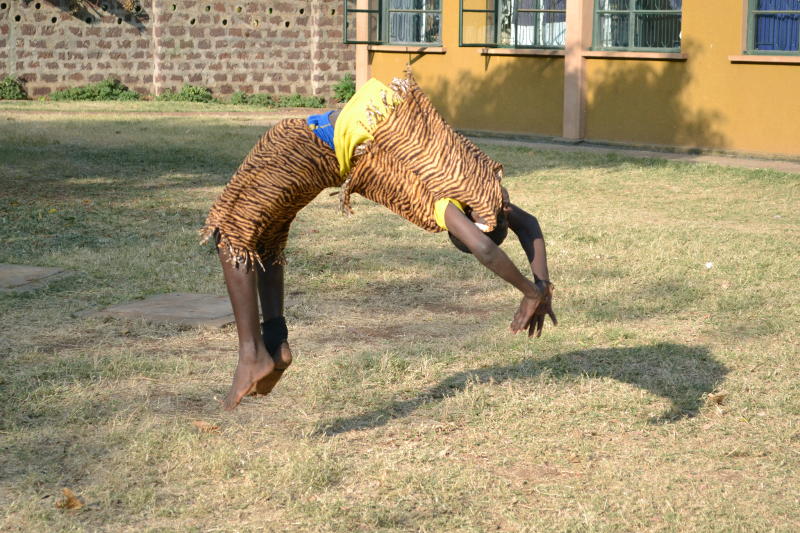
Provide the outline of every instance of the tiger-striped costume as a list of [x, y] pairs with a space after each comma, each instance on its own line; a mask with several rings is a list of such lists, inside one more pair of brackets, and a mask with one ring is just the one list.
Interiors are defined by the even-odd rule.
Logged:
[[435, 232], [443, 230], [434, 219], [434, 203], [443, 198], [457, 199], [485, 219], [490, 231], [495, 227], [497, 214], [502, 204], [501, 186], [502, 166], [488, 157], [470, 141], [450, 128], [410, 75], [407, 79], [394, 79], [391, 88], [397, 96], [388, 114], [366, 117], [374, 126], [373, 139], [359, 146], [352, 158], [352, 168], [347, 176], [341, 176], [335, 153], [309, 129], [304, 119], [284, 119], [266, 133], [247, 156], [211, 209], [202, 232], [206, 239], [216, 233], [219, 239], [218, 246], [227, 249], [234, 264], [249, 268], [255, 263], [281, 263], [290, 225], [298, 212], [326, 188], [341, 186], [342, 210], [349, 211], [349, 196], [353, 191], [383, 205], [404, 218], [428, 231]]

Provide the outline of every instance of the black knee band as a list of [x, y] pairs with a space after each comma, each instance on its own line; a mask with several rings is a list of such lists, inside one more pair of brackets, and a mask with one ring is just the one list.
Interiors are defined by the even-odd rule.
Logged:
[[288, 339], [288, 332], [286, 324], [285, 317], [281, 316], [282, 317], [276, 317], [261, 323], [262, 333], [262, 338], [266, 347], [266, 348], [271, 355], [276, 353], [281, 344]]

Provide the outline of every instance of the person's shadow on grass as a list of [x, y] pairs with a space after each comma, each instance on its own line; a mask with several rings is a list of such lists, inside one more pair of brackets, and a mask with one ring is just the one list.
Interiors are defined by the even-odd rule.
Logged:
[[498, 384], [508, 380], [531, 379], [546, 371], [555, 378], [569, 376], [609, 377], [641, 388], [669, 400], [672, 405], [666, 412], [650, 421], [654, 423], [675, 421], [695, 416], [703, 404], [703, 395], [712, 392], [727, 374], [727, 368], [713, 357], [705, 347], [662, 343], [647, 346], [580, 350], [557, 355], [542, 361], [529, 358], [514, 365], [487, 367], [456, 373], [410, 399], [393, 401], [379, 408], [356, 416], [339, 418], [323, 424], [315, 433], [319, 435], [330, 435], [382, 426], [391, 420], [406, 416], [425, 403], [438, 401], [463, 391], [468, 383], [484, 384], [491, 382]]

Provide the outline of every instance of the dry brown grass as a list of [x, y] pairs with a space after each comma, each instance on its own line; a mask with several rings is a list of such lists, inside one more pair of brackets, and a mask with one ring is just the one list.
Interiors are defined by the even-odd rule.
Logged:
[[[506, 332], [518, 296], [439, 236], [428, 235], [362, 199], [350, 220], [335, 215], [335, 199], [323, 195], [303, 212], [293, 227], [289, 253], [287, 315], [296, 361], [272, 396], [246, 399], [232, 415], [219, 410], [235, 361], [235, 329], [198, 330], [86, 317], [84, 311], [165, 291], [225, 292], [217, 262], [210, 249], [197, 246], [196, 230], [213, 198], [262, 129], [245, 119], [44, 115], [4, 116], [0, 107], [1, 215], [4, 231], [0, 262], [64, 266], [78, 273], [32, 294], [0, 296], [0, 401], [0, 529], [7, 531], [792, 531], [800, 530], [800, 414], [797, 264], [800, 195], [797, 176], [591, 155], [554, 153], [492, 146], [486, 150], [507, 165], [512, 199], [538, 216], [547, 235], [560, 324], [533, 342]], [[84, 504], [79, 510], [57, 508], [66, 487]], [[522, 264], [520, 247], [510, 241], [504, 247]]]

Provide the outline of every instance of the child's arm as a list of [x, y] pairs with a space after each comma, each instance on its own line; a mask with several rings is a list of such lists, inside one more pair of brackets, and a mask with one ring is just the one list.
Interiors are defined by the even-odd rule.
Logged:
[[480, 263], [522, 292], [523, 298], [511, 324], [511, 329], [515, 334], [529, 326], [536, 310], [545, 295], [543, 291], [521, 273], [507, 255], [488, 237], [461, 211], [450, 203], [446, 208], [444, 216], [446, 225], [450, 232], [467, 246]]
[[538, 222], [536, 218], [514, 204], [509, 204], [507, 214], [509, 222], [509, 228], [516, 234], [525, 253], [528, 258], [535, 280], [549, 281], [549, 274], [547, 264], [546, 250], [544, 238]]
[[537, 335], [538, 337], [541, 333], [546, 315], [551, 317], [553, 324], [557, 324], [557, 319], [551, 305], [552, 297], [552, 289], [549, 279], [545, 241], [537, 219], [532, 215], [515, 205], [509, 203], [506, 211], [510, 229], [516, 234], [529, 261], [537, 285], [545, 291], [545, 297], [537, 310], [531, 328], [538, 330]]

